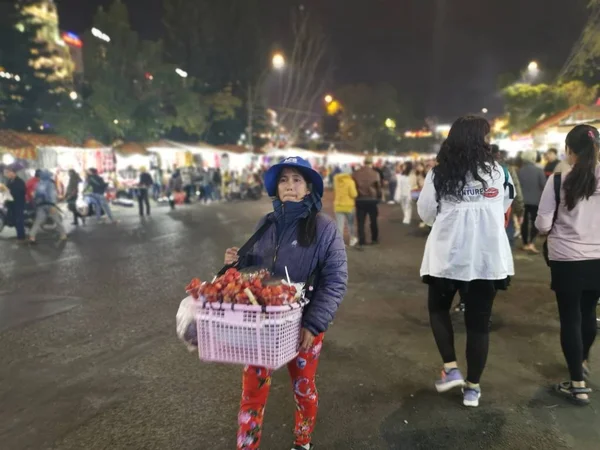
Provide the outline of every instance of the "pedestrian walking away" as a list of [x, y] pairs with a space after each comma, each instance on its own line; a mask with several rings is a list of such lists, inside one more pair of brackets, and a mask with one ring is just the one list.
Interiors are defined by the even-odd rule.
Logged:
[[600, 138], [597, 128], [586, 125], [577, 125], [566, 136], [566, 152], [572, 169], [564, 173], [555, 173], [549, 178], [542, 195], [536, 225], [541, 233], [549, 233], [547, 244], [547, 255], [551, 273], [551, 287], [556, 296], [560, 321], [560, 342], [569, 371], [570, 380], [555, 385], [555, 390], [580, 406], [589, 404], [590, 389], [586, 387], [585, 379], [590, 375], [589, 354], [597, 334], [596, 310], [600, 293], [600, 235], [598, 228], [600, 221], [600, 166], [598, 162]]
[[514, 185], [514, 199], [506, 218], [506, 232], [512, 249], [514, 243], [516, 230], [515, 223], [522, 223], [524, 214], [524, 206], [523, 195], [518, 176], [515, 171], [510, 165], [507, 160], [507, 152], [499, 149], [498, 145], [492, 145], [492, 153], [497, 162], [506, 170], [510, 173], [511, 178]]
[[24, 219], [26, 200], [26, 183], [17, 175], [18, 167], [15, 165], [11, 165], [5, 168], [4, 174], [7, 179], [7, 187], [13, 200], [7, 203], [9, 215], [15, 227], [17, 235], [17, 239], [19, 243], [26, 243], [25, 224], [25, 217]]
[[154, 182], [150, 174], [147, 172], [145, 167], [140, 168], [140, 176], [138, 186], [138, 198], [139, 214], [142, 218], [144, 215], [144, 211], [143, 206], [146, 205], [146, 215], [150, 217], [149, 189], [153, 186]]
[[334, 209], [336, 217], [338, 231], [343, 237], [347, 225], [349, 236], [349, 246], [355, 246], [358, 241], [355, 232], [354, 220], [355, 214], [355, 200], [358, 195], [355, 182], [351, 175], [351, 169], [345, 168], [343, 172], [335, 175], [333, 179], [334, 195]]
[[95, 168], [91, 168], [88, 170], [87, 187], [92, 190], [91, 195], [95, 201], [96, 209], [96, 217], [98, 221], [100, 220], [102, 211], [104, 212], [112, 223], [117, 223], [112, 214], [112, 211], [106, 199], [105, 194], [108, 185], [102, 177], [100, 176]]
[[[271, 224], [250, 252], [239, 261], [236, 248], [227, 249], [225, 256], [225, 264], [237, 263], [239, 268], [254, 266], [270, 267], [274, 277], [286, 277], [286, 267], [291, 280], [307, 280], [314, 272], [316, 276], [315, 287], [309, 304], [303, 311], [300, 352], [288, 365], [296, 404], [294, 449], [305, 450], [312, 448], [312, 434], [315, 426], [318, 407], [318, 395], [315, 383], [316, 373], [325, 334], [346, 292], [347, 278], [347, 263], [344, 243], [334, 221], [320, 212], [323, 192], [323, 180], [304, 158], [292, 157], [271, 167], [265, 174], [265, 186], [269, 195], [274, 198], [273, 203], [274, 210], [261, 221], [260, 228], [267, 220]], [[260, 445], [265, 407], [271, 384], [272, 371], [260, 367], [248, 366], [243, 370], [243, 388], [238, 420], [237, 448], [247, 450], [258, 449]]]
[[358, 234], [358, 247], [362, 248], [366, 243], [365, 225], [367, 216], [369, 217], [371, 232], [371, 244], [378, 244], [379, 240], [378, 217], [378, 203], [382, 195], [381, 175], [372, 167], [373, 162], [371, 157], [366, 157], [363, 167], [354, 172], [353, 177], [357, 187], [358, 195], [356, 202], [356, 207]]
[[65, 200], [67, 201], [68, 209], [72, 212], [73, 216], [73, 225], [77, 226], [79, 223], [80, 218], [82, 222], [85, 225], [86, 220], [84, 216], [81, 215], [77, 209], [77, 202], [79, 195], [79, 185], [82, 181], [80, 175], [73, 169], [69, 169], [69, 179], [65, 195]]
[[[489, 345], [489, 322], [496, 293], [507, 288], [514, 273], [512, 254], [505, 230], [505, 213], [511, 206], [514, 189], [510, 175], [494, 160], [489, 143], [491, 125], [483, 118], [467, 116], [458, 119], [453, 125], [438, 154], [438, 164], [428, 173], [418, 201], [418, 212], [423, 222], [433, 227], [426, 244], [420, 272], [424, 282], [428, 284], [428, 307], [432, 331], [443, 362], [442, 376], [435, 384], [437, 392], [444, 392], [456, 387], [463, 387], [463, 405], [471, 407], [478, 407], [481, 396], [480, 380], [486, 364]], [[453, 299], [457, 291], [461, 292], [465, 307], [467, 376], [466, 381], [458, 367], [454, 343], [454, 335], [450, 313]]]
[[537, 153], [534, 151], [523, 152], [522, 158], [523, 160], [523, 165], [518, 173], [519, 180], [523, 194], [523, 200], [525, 205], [524, 212], [524, 216], [521, 229], [521, 233], [523, 242], [523, 249], [535, 254], [539, 253], [535, 245], [535, 240], [538, 234], [535, 223], [538, 212], [538, 207], [543, 190], [546, 184], [546, 177], [543, 170], [535, 164]]
[[39, 178], [34, 195], [35, 213], [35, 218], [34, 223], [30, 231], [29, 239], [30, 243], [35, 243], [37, 234], [43, 224], [50, 218], [55, 224], [60, 240], [66, 240], [67, 236], [63, 224], [63, 218], [57, 206], [57, 192], [55, 183], [50, 172], [45, 170], [40, 172]]
[[411, 223], [413, 211], [412, 187], [416, 181], [413, 172], [413, 167], [411, 162], [406, 162], [403, 166], [401, 171], [397, 176], [396, 190], [394, 196], [396, 203], [401, 205], [403, 213], [403, 224], [408, 225]]

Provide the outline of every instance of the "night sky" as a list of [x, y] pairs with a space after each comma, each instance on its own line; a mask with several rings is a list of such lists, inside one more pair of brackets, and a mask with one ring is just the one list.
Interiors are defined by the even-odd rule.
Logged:
[[[336, 85], [352, 82], [388, 82], [397, 88], [401, 98], [410, 103], [417, 116], [434, 115], [443, 120], [449, 120], [461, 114], [476, 112], [487, 106], [492, 114], [501, 112], [502, 106], [496, 90], [498, 75], [507, 72], [519, 72], [534, 58], [547, 73], [559, 71], [588, 18], [587, 0], [305, 0], [304, 4], [322, 18], [332, 43], [331, 56], [336, 66], [334, 90]], [[107, 5], [111, 0], [55, 0], [60, 10], [61, 28], [78, 33], [90, 27], [93, 15], [99, 5]], [[161, 36], [161, 0], [124, 0], [129, 7], [133, 26], [144, 38], [156, 38]], [[264, 26], [273, 30], [273, 39], [283, 39], [286, 32], [284, 24], [291, 7], [300, 2], [288, 0], [265, 0]]]

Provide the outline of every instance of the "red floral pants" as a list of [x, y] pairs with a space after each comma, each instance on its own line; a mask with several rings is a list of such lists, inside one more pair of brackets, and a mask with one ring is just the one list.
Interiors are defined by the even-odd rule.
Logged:
[[[315, 383], [316, 372], [324, 334], [320, 334], [315, 338], [312, 348], [306, 352], [301, 351], [297, 357], [288, 364], [288, 369], [291, 379], [296, 404], [295, 423], [295, 445], [304, 445], [311, 442], [311, 436], [314, 429], [318, 406], [318, 395]], [[271, 385], [272, 371], [264, 368], [252, 366], [245, 366], [243, 374], [243, 387], [241, 403], [238, 418], [237, 449], [242, 450], [251, 450], [259, 448], [262, 432], [264, 412]]]

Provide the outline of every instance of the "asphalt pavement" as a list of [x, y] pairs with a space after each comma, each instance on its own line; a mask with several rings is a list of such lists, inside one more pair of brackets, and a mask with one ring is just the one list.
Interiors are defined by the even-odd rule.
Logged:
[[[17, 245], [11, 229], [0, 234], [0, 450], [49, 449], [74, 450], [154, 449], [158, 450], [235, 449], [237, 409], [241, 386], [241, 367], [201, 363], [175, 337], [175, 315], [186, 284], [192, 277], [211, 278], [222, 262], [225, 247], [242, 244], [250, 236], [258, 219], [271, 208], [268, 200], [257, 202], [184, 206], [171, 213], [167, 208], [154, 208], [152, 218], [140, 219], [133, 209], [116, 208], [119, 225], [88, 223], [85, 227], [69, 228], [69, 240], [61, 245], [52, 234], [40, 234], [37, 246]], [[325, 340], [318, 375], [321, 408], [314, 438], [317, 450], [434, 449], [576, 449], [600, 449], [600, 394], [594, 394], [591, 407], [577, 408], [551, 393], [549, 386], [568, 377], [560, 347], [556, 306], [549, 286], [549, 275], [541, 257], [515, 252], [517, 274], [509, 291], [498, 295], [494, 311], [489, 362], [482, 380], [482, 397], [479, 409], [465, 409], [459, 391], [438, 396], [432, 385], [442, 365], [427, 322], [426, 289], [417, 274], [426, 237], [418, 226], [403, 226], [399, 207], [381, 206], [381, 246], [348, 251], [350, 276], [348, 293]], [[291, 448], [294, 404], [287, 372], [277, 371], [267, 409], [262, 449], [275, 450]], [[458, 312], [455, 317], [459, 358], [464, 354], [464, 324]], [[592, 375], [592, 387], [599, 387], [600, 375]]]

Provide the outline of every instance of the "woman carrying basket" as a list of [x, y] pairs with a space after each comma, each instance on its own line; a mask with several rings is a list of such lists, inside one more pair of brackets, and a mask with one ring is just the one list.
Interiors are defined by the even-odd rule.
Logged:
[[[285, 278], [287, 269], [290, 279], [296, 282], [303, 282], [315, 275], [310, 303], [303, 312], [300, 351], [299, 355], [288, 364], [296, 405], [294, 450], [307, 450], [312, 448], [311, 438], [315, 423], [318, 406], [318, 396], [315, 384], [315, 377], [324, 334], [333, 318], [345, 294], [347, 282], [347, 260], [343, 238], [338, 232], [335, 221], [320, 213], [323, 190], [323, 180], [307, 161], [299, 157], [291, 157], [271, 167], [265, 174], [265, 186], [269, 195], [273, 198], [274, 211], [260, 221], [259, 228], [269, 221], [270, 225], [247, 255], [238, 256], [238, 248], [227, 249], [225, 256], [225, 264], [236, 264], [238, 268], [261, 266], [269, 268], [275, 277]], [[243, 389], [238, 421], [237, 449], [259, 449], [265, 406], [270, 388], [272, 371], [261, 367], [245, 366], [243, 373]]]

